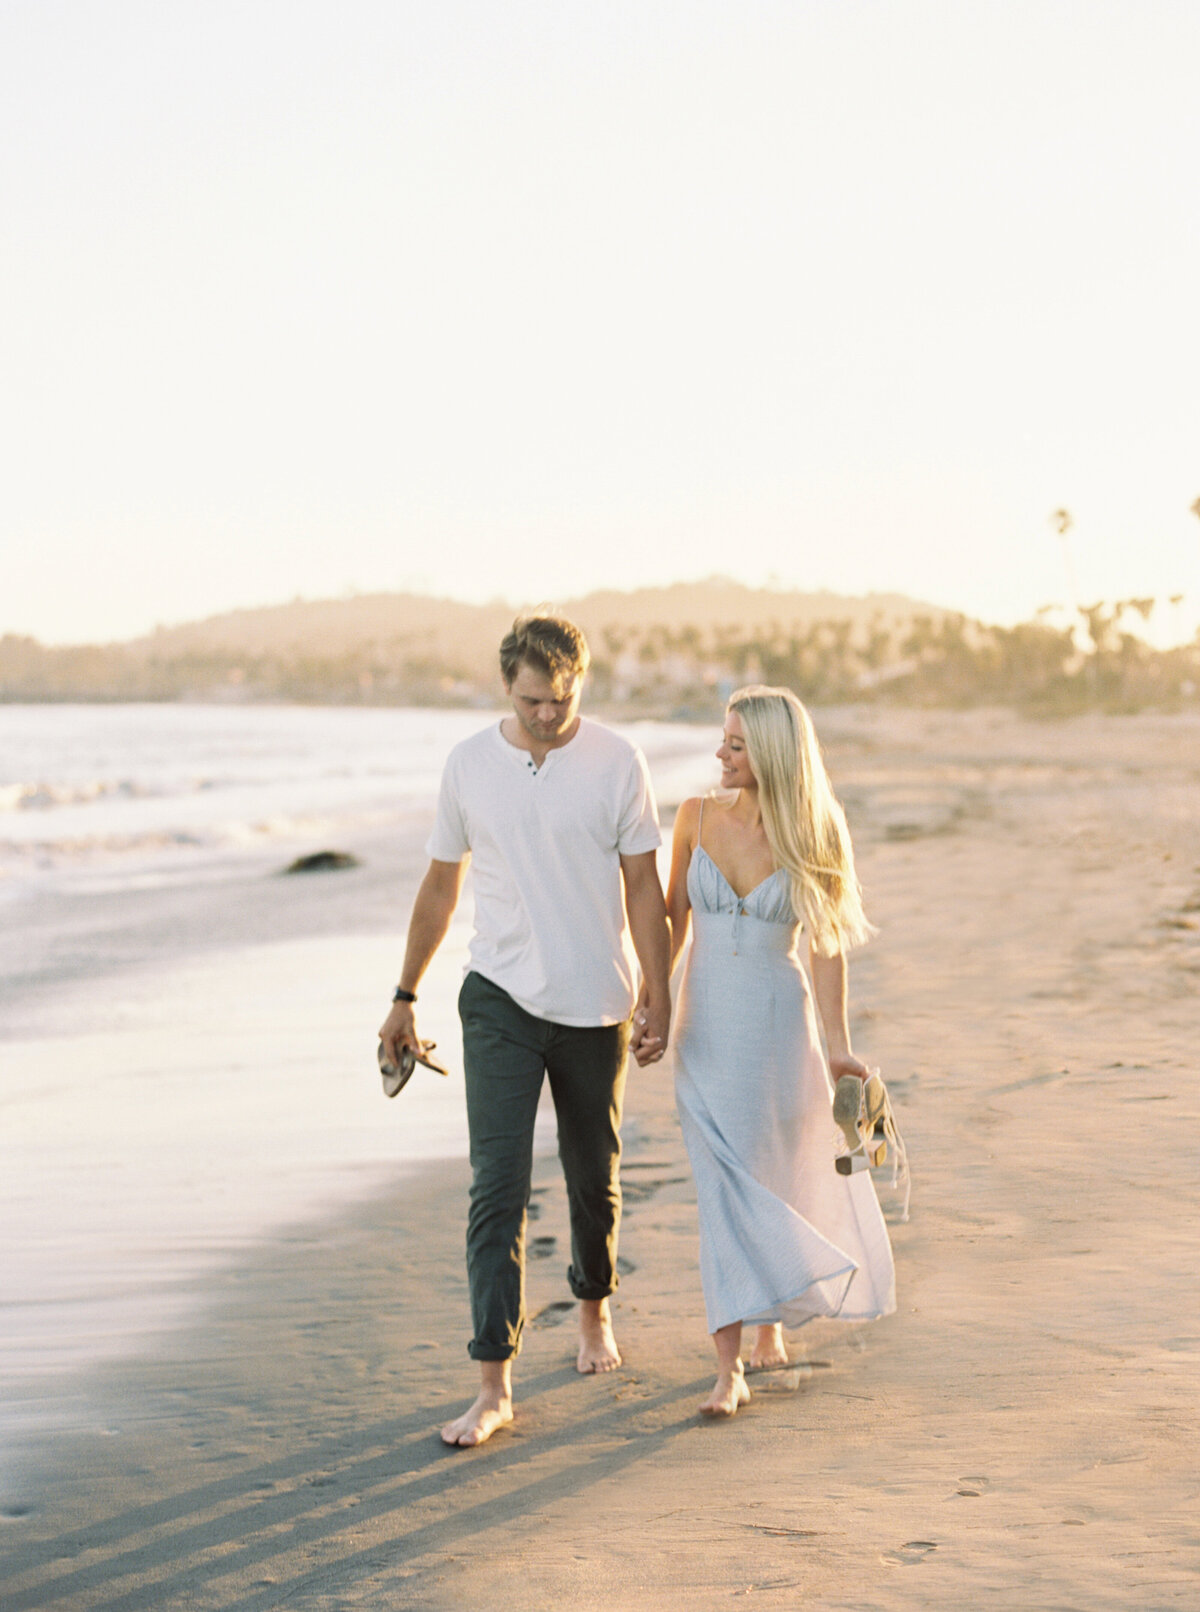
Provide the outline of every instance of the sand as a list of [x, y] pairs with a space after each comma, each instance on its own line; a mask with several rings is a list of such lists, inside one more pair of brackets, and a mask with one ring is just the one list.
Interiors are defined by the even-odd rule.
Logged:
[[574, 1315], [564, 1283], [565, 1201], [554, 1159], [538, 1160], [528, 1341], [518, 1365], [518, 1421], [480, 1451], [446, 1451], [435, 1428], [473, 1395], [462, 1260], [466, 1166], [428, 1165], [361, 1205], [296, 1227], [208, 1276], [197, 1315], [132, 1358], [96, 1368], [82, 1387], [89, 1413], [18, 1449], [0, 1495], [3, 1609], [257, 1608], [712, 1608], [746, 1597], [770, 1606], [841, 1609], [1193, 1607], [1200, 1603], [1200, 1481], [1195, 1460], [1200, 1339], [1196, 1058], [1200, 972], [1200, 726], [1183, 718], [1096, 718], [1035, 726], [1003, 714], [827, 712], [820, 725], [856, 834], [871, 910], [883, 933], [853, 965], [854, 1041], [887, 1075], [913, 1159], [912, 1222], [894, 1226], [899, 1313], [868, 1328], [809, 1327], [791, 1339], [796, 1369], [753, 1379], [754, 1401], [731, 1422], [712, 1426], [695, 1413], [713, 1374], [697, 1279], [695, 1209], [665, 1066], [633, 1075], [628, 1102], [622, 1285], [613, 1306], [627, 1364], [610, 1378], [580, 1379], [572, 1368]]

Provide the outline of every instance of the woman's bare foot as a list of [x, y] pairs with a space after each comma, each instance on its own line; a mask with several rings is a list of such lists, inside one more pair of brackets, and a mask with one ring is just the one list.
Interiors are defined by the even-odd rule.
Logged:
[[612, 1371], [623, 1363], [614, 1338], [608, 1299], [597, 1301], [581, 1301], [580, 1330], [580, 1344], [576, 1369], [582, 1374], [592, 1374]]
[[721, 1369], [712, 1392], [700, 1407], [701, 1414], [711, 1417], [733, 1417], [741, 1405], [748, 1403], [751, 1397], [750, 1391], [745, 1382], [742, 1364], [739, 1360], [733, 1369]]
[[780, 1323], [758, 1327], [754, 1345], [751, 1351], [748, 1365], [750, 1370], [764, 1370], [788, 1364], [788, 1357]]
[[472, 1405], [464, 1414], [441, 1429], [441, 1440], [448, 1445], [462, 1447], [474, 1447], [486, 1442], [499, 1428], [513, 1422], [512, 1397], [500, 1395], [485, 1387]]

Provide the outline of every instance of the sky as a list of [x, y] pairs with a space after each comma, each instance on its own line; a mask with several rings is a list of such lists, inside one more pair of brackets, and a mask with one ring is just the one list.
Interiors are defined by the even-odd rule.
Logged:
[[[54, 642], [109, 641], [241, 606], [395, 589], [523, 603], [722, 574], [756, 585], [907, 594], [991, 621], [1027, 620], [1041, 605], [1184, 594], [1158, 626], [1190, 633], [1200, 616], [1200, 210], [1200, 7], [1191, 0], [414, 0], [0, 0], [0, 629]], [[1049, 517], [1062, 507], [1074, 518], [1065, 547]]]

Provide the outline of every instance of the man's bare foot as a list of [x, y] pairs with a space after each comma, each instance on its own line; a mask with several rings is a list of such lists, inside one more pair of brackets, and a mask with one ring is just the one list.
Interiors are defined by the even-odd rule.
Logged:
[[612, 1371], [623, 1363], [614, 1338], [608, 1299], [597, 1301], [581, 1301], [580, 1330], [580, 1346], [577, 1361], [577, 1369], [582, 1374], [592, 1374]]
[[472, 1405], [464, 1414], [441, 1429], [441, 1440], [448, 1445], [462, 1447], [474, 1447], [486, 1442], [499, 1428], [513, 1422], [512, 1398], [485, 1388]]
[[733, 1369], [720, 1371], [713, 1390], [708, 1399], [700, 1405], [701, 1414], [714, 1418], [734, 1416], [741, 1405], [749, 1402], [751, 1397], [750, 1391], [745, 1382], [742, 1365], [740, 1360]]
[[755, 1342], [750, 1354], [748, 1370], [764, 1370], [788, 1364], [788, 1357], [780, 1324], [758, 1327]]

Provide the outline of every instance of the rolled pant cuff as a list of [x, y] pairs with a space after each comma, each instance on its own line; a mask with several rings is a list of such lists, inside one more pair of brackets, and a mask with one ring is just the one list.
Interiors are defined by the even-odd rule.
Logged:
[[597, 1302], [610, 1296], [615, 1292], [618, 1285], [618, 1278], [614, 1277], [612, 1283], [608, 1285], [582, 1283], [577, 1279], [572, 1271], [568, 1271], [568, 1284], [574, 1296], [580, 1301]]
[[511, 1346], [471, 1342], [467, 1346], [469, 1356], [478, 1361], [490, 1361], [499, 1362], [515, 1358], [519, 1352], [520, 1345]]

